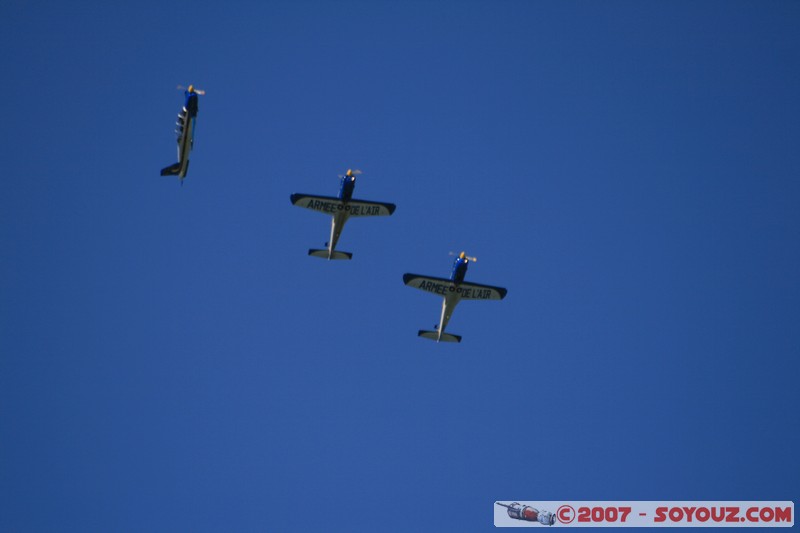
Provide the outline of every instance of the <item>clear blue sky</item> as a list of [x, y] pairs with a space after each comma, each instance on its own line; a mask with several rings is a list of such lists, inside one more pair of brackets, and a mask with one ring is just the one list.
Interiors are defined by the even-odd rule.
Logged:
[[[0, 525], [2, 531], [464, 531], [491, 529], [494, 500], [790, 500], [800, 495], [800, 388], [800, 31], [800, 2], [748, 2], [244, 2], [208, 7], [204, 2], [46, 2], [10, 0], [0, 6]], [[447, 329], [465, 338], [460, 345], [434, 344], [415, 335], [437, 323], [441, 300], [402, 285], [403, 272], [447, 276], [453, 250], [479, 256], [467, 279], [509, 288], [504, 302], [462, 302]], [[305, 255], [328, 240], [329, 218], [290, 206], [290, 193], [336, 194], [338, 172], [362, 168], [355, 197], [397, 203], [394, 217], [349, 221], [338, 247], [355, 255], [351, 262], [326, 262]], [[203, 87], [191, 167], [184, 186], [157, 171], [175, 161], [174, 118], [183, 101], [176, 84]]]

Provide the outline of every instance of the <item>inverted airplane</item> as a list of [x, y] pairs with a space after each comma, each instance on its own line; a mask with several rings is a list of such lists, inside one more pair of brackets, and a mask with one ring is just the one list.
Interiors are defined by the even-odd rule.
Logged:
[[177, 148], [178, 162], [161, 170], [161, 176], [176, 175], [181, 179], [181, 186], [187, 173], [189, 164], [189, 155], [192, 149], [193, 145], [194, 132], [198, 110], [198, 95], [205, 95], [205, 92], [194, 88], [191, 84], [185, 91], [185, 103], [181, 111], [178, 115], [175, 132], [177, 136]]
[[352, 253], [334, 250], [345, 224], [350, 217], [381, 216], [389, 216], [395, 211], [396, 205], [389, 203], [352, 199], [356, 178], [361, 172], [357, 170], [348, 170], [345, 176], [340, 176], [341, 180], [340, 191], [338, 197], [320, 196], [294, 193], [290, 196], [291, 204], [329, 215], [332, 217], [330, 238], [325, 249], [309, 249], [308, 255], [322, 258], [338, 260], [348, 260], [352, 258]]
[[460, 342], [462, 337], [454, 334], [445, 333], [445, 329], [456, 306], [462, 299], [469, 300], [501, 300], [507, 295], [507, 289], [488, 285], [463, 282], [470, 261], [477, 261], [476, 257], [468, 257], [465, 252], [461, 252], [454, 262], [450, 279], [440, 278], [407, 273], [403, 275], [403, 280], [406, 285], [443, 297], [443, 301], [440, 322], [435, 326], [435, 331], [419, 330], [418, 336], [440, 342]]

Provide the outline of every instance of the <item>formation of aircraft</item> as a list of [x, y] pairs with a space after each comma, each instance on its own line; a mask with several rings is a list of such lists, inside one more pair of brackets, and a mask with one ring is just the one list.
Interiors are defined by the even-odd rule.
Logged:
[[340, 176], [341, 180], [340, 189], [338, 197], [333, 197], [295, 193], [290, 196], [291, 204], [332, 216], [330, 237], [325, 249], [309, 249], [308, 255], [322, 258], [338, 260], [343, 259], [348, 260], [352, 258], [352, 253], [348, 252], [336, 251], [335, 248], [345, 224], [350, 217], [389, 216], [395, 211], [396, 205], [389, 203], [352, 199], [356, 178], [362, 171], [348, 169], [345, 175]]
[[464, 282], [464, 279], [470, 262], [476, 262], [477, 258], [468, 256], [462, 251], [454, 261], [451, 273], [450, 279], [407, 273], [403, 275], [404, 284], [433, 294], [442, 296], [443, 300], [440, 320], [438, 325], [434, 326], [435, 331], [425, 330], [418, 330], [418, 336], [432, 340], [450, 342], [460, 342], [462, 337], [454, 334], [445, 333], [445, 329], [457, 304], [462, 300], [501, 300], [507, 295], [507, 289], [488, 285]]
[[194, 132], [198, 110], [198, 97], [206, 92], [194, 88], [192, 84], [185, 90], [185, 103], [178, 115], [175, 132], [177, 136], [177, 149], [178, 161], [174, 164], [164, 168], [160, 172], [161, 176], [176, 175], [181, 179], [181, 186], [187, 173], [189, 164], [189, 155], [193, 147]]
[[[338, 197], [294, 193], [290, 196], [291, 204], [332, 216], [330, 237], [324, 249], [309, 249], [308, 255], [333, 260], [351, 260], [352, 253], [335, 250], [345, 223], [352, 217], [391, 216], [397, 207], [391, 203], [353, 199], [356, 177], [362, 171], [349, 169], [345, 175], [340, 175], [341, 181]], [[478, 260], [461, 252], [453, 263], [450, 279], [407, 273], [402, 276], [406, 285], [443, 297], [440, 322], [431, 330], [419, 330], [418, 336], [440, 342], [460, 342], [462, 337], [444, 331], [457, 304], [462, 300], [502, 300], [508, 291], [504, 288], [464, 281], [469, 263]], [[176, 128], [178, 151], [178, 162], [165, 168], [160, 171], [161, 176], [174, 175], [179, 177], [182, 185], [188, 170], [190, 153], [193, 147], [194, 132], [198, 110], [198, 97], [206, 93], [190, 85], [185, 91], [185, 103], [178, 117]]]

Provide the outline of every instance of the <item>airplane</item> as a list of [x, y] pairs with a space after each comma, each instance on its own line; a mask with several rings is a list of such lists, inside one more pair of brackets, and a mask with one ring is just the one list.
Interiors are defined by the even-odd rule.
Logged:
[[556, 516], [554, 513], [547, 511], [542, 511], [527, 505], [522, 505], [518, 502], [514, 502], [510, 504], [505, 504], [501, 502], [497, 502], [495, 504], [506, 508], [508, 514], [511, 518], [523, 521], [538, 522], [544, 525], [553, 526], [556, 520]]
[[178, 162], [170, 166], [163, 168], [160, 172], [161, 176], [176, 175], [180, 178], [182, 186], [187, 173], [189, 164], [189, 154], [192, 149], [193, 145], [194, 132], [198, 110], [198, 95], [205, 95], [205, 91], [195, 89], [192, 84], [185, 91], [186, 102], [178, 116], [176, 124]]
[[462, 251], [454, 261], [451, 275], [449, 279], [407, 273], [403, 275], [404, 284], [433, 294], [441, 295], [443, 300], [440, 323], [435, 326], [436, 331], [419, 330], [418, 336], [440, 342], [440, 341], [460, 343], [462, 336], [445, 333], [445, 329], [456, 306], [462, 299], [469, 300], [501, 300], [507, 295], [507, 289], [488, 285], [463, 282], [470, 261], [477, 261], [477, 258], [468, 256]]
[[395, 211], [396, 205], [389, 203], [352, 199], [356, 177], [362, 171], [349, 169], [344, 176], [340, 175], [341, 183], [338, 198], [332, 197], [294, 193], [290, 196], [291, 204], [333, 216], [332, 217], [330, 241], [326, 244], [326, 249], [309, 249], [308, 255], [316, 257], [338, 260], [348, 260], [352, 258], [352, 253], [334, 250], [344, 225], [350, 217], [377, 216], [389, 216]]

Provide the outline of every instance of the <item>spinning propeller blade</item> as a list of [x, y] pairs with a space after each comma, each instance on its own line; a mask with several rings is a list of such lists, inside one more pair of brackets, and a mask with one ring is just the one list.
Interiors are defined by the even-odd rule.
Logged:
[[177, 85], [176, 89], [179, 90], [187, 90], [191, 89], [191, 91], [199, 95], [204, 95], [207, 93], [203, 90], [201, 90], [193, 88], [190, 84], [189, 88], [186, 87], [182, 85]]
[[459, 254], [455, 254], [457, 253], [451, 251], [449, 254], [451, 256], [457, 256], [455, 255], [462, 256], [469, 261], [475, 262], [477, 261], [477, 257], [469, 256], [466, 255], [464, 251]]
[[348, 169], [347, 173], [344, 175], [338, 175], [339, 178], [343, 178], [347, 176], [347, 177], [361, 175], [362, 171], [357, 169], [355, 170]]

